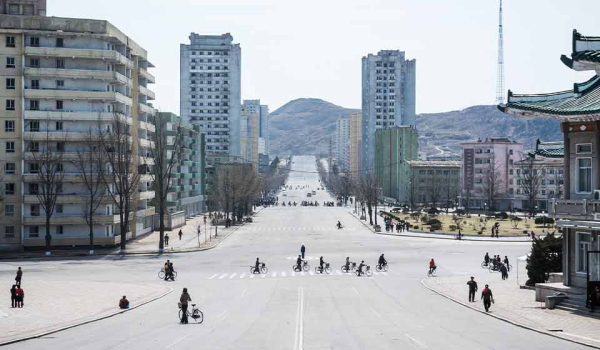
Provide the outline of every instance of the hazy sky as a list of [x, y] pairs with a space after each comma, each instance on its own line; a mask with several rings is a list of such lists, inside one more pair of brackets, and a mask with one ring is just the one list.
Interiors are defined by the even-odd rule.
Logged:
[[[189, 33], [218, 34], [230, 32], [242, 48], [242, 99], [259, 98], [273, 110], [293, 99], [304, 97], [320, 98], [345, 107], [361, 108], [361, 56], [383, 49], [398, 49], [406, 51], [407, 57], [417, 59], [417, 113], [454, 110], [478, 104], [493, 104], [495, 98], [497, 45], [498, 0], [309, 0], [299, 1], [277, 0], [104, 0], [100, 2], [88, 0], [48, 0], [49, 16], [106, 19], [148, 50], [150, 61], [157, 65], [152, 71], [158, 83], [151, 87], [158, 95], [154, 105], [164, 111], [179, 112], [179, 44], [188, 42]], [[573, 82], [587, 80], [592, 74], [573, 72], [559, 61], [560, 54], [571, 54], [571, 32], [575, 28], [585, 35], [600, 36], [597, 18], [600, 8], [600, 0], [504, 0], [506, 87], [520, 93], [549, 92], [572, 88]]]

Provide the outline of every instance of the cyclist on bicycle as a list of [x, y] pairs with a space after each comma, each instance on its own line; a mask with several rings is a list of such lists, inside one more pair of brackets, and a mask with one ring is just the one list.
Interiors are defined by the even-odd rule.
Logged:
[[362, 270], [363, 266], [365, 266], [364, 261], [363, 259], [359, 265], [358, 270], [358, 276], [360, 276], [364, 273], [363, 272]]
[[338, 221], [336, 225], [337, 228], [340, 229], [342, 228], [342, 225], [340, 221]]
[[437, 267], [435, 262], [433, 258], [430, 260], [429, 267], [429, 273], [433, 273], [436, 269]]
[[323, 255], [322, 257], [321, 255], [319, 263], [320, 267], [320, 271], [323, 272], [324, 268], [324, 265], [325, 263], [323, 259]]
[[260, 262], [258, 256], [255, 263], [255, 266], [254, 273], [260, 273]]
[[187, 312], [188, 305], [188, 301], [193, 301], [188, 293], [187, 288], [183, 288], [182, 294], [180, 298], [181, 307], [182, 309], [182, 315], [181, 324], [186, 324], [188, 323]]
[[164, 275], [164, 277], [165, 275], [164, 280], [167, 281], [169, 276], [168, 273], [170, 262], [171, 261], [167, 260], [164, 265], [163, 269], [165, 273]]
[[346, 271], [349, 271], [350, 267], [350, 261], [348, 256], [346, 259], [345, 268], [346, 266]]
[[302, 260], [301, 255], [298, 255], [297, 262], [296, 260], [297, 270], [300, 271], [302, 270]]
[[387, 263], [387, 262], [384, 257], [384, 254], [381, 254], [381, 256], [379, 258], [378, 264], [382, 267], [388, 264]]
[[165, 275], [168, 276], [167, 279], [171, 279], [169, 280], [174, 281], [174, 270], [173, 263], [171, 262], [169, 262], [167, 271], [166, 271]]

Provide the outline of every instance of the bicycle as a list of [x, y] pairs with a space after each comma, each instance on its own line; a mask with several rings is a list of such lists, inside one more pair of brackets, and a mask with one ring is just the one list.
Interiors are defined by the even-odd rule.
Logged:
[[436, 273], [437, 267], [432, 267], [434, 268], [430, 268], [427, 274], [428, 277], [435, 277]]
[[486, 263], [484, 260], [481, 264], [481, 268], [489, 268], [489, 265], [492, 263], [490, 262]]
[[356, 264], [355, 262], [351, 262], [349, 267], [346, 267], [346, 265], [342, 265], [341, 270], [341, 271], [345, 273], [350, 273], [348, 272], [353, 271], [353, 273], [356, 269]]
[[330, 274], [331, 273], [330, 264], [328, 263], [327, 262], [322, 270], [320, 266], [315, 267], [315, 272], [319, 274], [323, 274], [323, 272]]
[[372, 274], [372, 272], [369, 265], [365, 266], [365, 271], [362, 272], [362, 273], [357, 269], [355, 272], [357, 276], [366, 275], [368, 277], [370, 277]]
[[301, 268], [299, 268], [297, 264], [293, 265], [292, 269], [296, 272], [299, 272], [303, 270], [303, 271], [308, 272], [310, 268], [310, 267], [307, 261], [303, 261], [302, 264]]
[[[165, 271], [163, 267], [158, 273], [158, 275], [159, 279], [163, 279], [164, 281], [165, 275]], [[177, 271], [174, 270], [173, 273], [173, 278], [176, 279], [177, 277]]]
[[383, 272], [381, 271], [387, 272], [388, 270], [388, 264], [386, 263], [384, 264], [377, 264], [376, 266], [376, 270], [379, 272]]
[[[199, 324], [203, 322], [203, 314], [199, 309], [195, 307], [197, 305], [195, 304], [191, 304], [192, 308], [192, 311], [186, 310], [188, 319], [190, 318]], [[183, 311], [181, 303], [178, 303], [179, 307], [179, 319], [182, 320], [183, 316]]]
[[265, 263], [261, 263], [261, 265], [258, 271], [257, 270], [254, 265], [250, 267], [250, 272], [253, 274], [257, 273], [258, 274], [265, 274], [268, 272], [268, 268], [266, 267]]

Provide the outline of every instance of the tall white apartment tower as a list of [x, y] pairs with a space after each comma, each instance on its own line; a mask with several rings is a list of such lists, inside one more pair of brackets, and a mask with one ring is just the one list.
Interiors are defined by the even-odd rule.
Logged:
[[264, 142], [264, 149], [260, 153], [267, 155], [269, 154], [269, 110], [268, 105], [260, 105], [260, 99], [256, 99], [254, 100], [243, 100], [243, 106], [247, 109], [250, 114], [255, 113], [259, 115], [259, 138], [263, 140], [258, 142]]
[[404, 125], [416, 127], [416, 118], [415, 109], [416, 101], [415, 97], [416, 79], [416, 60], [406, 60], [404, 51], [394, 50], [380, 50], [377, 55], [370, 54], [362, 59], [362, 136], [363, 171], [373, 168], [374, 162], [375, 138], [375, 130], [383, 128]]
[[336, 122], [336, 130], [334, 136], [334, 155], [338, 165], [342, 169], [343, 173], [349, 171], [350, 167], [350, 127], [351, 121], [349, 117], [339, 117]]
[[190, 36], [190, 44], [180, 44], [180, 113], [183, 119], [193, 125], [199, 125], [206, 134], [206, 151], [207, 161], [210, 162], [211, 156], [219, 156], [228, 155], [236, 157], [241, 156], [240, 140], [241, 82], [241, 49], [239, 44], [233, 44], [233, 37], [228, 33], [221, 35], [201, 35], [192, 32]]

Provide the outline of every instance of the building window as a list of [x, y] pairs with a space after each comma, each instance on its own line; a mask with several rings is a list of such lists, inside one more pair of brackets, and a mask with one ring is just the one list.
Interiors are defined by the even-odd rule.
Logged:
[[5, 132], [15, 132], [15, 121], [13, 120], [6, 120], [5, 123]]
[[591, 245], [591, 235], [588, 233], [581, 233], [581, 232], [577, 234], [577, 272], [583, 273], [587, 273], [587, 253], [590, 249]]
[[56, 148], [58, 152], [64, 152], [65, 150], [65, 142], [57, 142], [57, 144]]
[[13, 183], [5, 183], [5, 189], [4, 194], [7, 195], [14, 195], [15, 193], [15, 184]]
[[64, 212], [64, 209], [62, 204], [56, 204], [56, 213], [59, 213], [60, 214]]
[[15, 230], [14, 226], [5, 226], [5, 237], [14, 237], [15, 231]]
[[63, 108], [63, 101], [61, 100], [57, 100], [56, 103], [56, 109], [58, 110], [62, 110]]
[[16, 168], [16, 163], [11, 162], [7, 162], [6, 164], [5, 162], [5, 174], [15, 174]]
[[58, 131], [62, 131], [63, 129], [63, 123], [62, 121], [58, 121], [57, 120], [55, 129]]
[[39, 100], [30, 100], [30, 110], [39, 110]]
[[6, 68], [14, 68], [16, 67], [15, 62], [15, 58], [13, 57], [6, 57]]
[[40, 130], [40, 125], [39, 121], [31, 121], [30, 124], [30, 132], [39, 132]]
[[591, 154], [592, 152], [592, 147], [591, 143], [586, 143], [588, 144], [577, 144], [576, 147], [576, 153], [579, 154]]
[[13, 78], [6, 78], [6, 89], [15, 89], [15, 79]]
[[38, 204], [32, 204], [30, 207], [30, 215], [35, 217], [40, 216], [40, 205]]
[[57, 88], [61, 88], [64, 87], [64, 80], [56, 80], [56, 86]]
[[592, 158], [577, 158], [577, 193], [591, 193], [592, 189]]
[[6, 110], [15, 110], [15, 100], [11, 99], [7, 99], [6, 102]]
[[7, 47], [12, 47], [12, 48], [16, 47], [15, 40], [15, 36], [6, 36], [6, 42], [5, 40], [6, 46]]
[[37, 226], [29, 226], [29, 237], [38, 237], [39, 235], [39, 227]]
[[31, 83], [31, 89], [38, 89], [40, 88], [39, 84], [39, 80], [32, 80]]
[[56, 41], [56, 47], [64, 47], [64, 38], [57, 38]]
[[62, 235], [64, 232], [64, 227], [61, 225], [57, 226], [56, 227], [56, 234]]
[[29, 64], [30, 62], [29, 66], [32, 68], [39, 68], [40, 66], [40, 60], [37, 58], [31, 58]]
[[6, 144], [6, 152], [4, 153], [15, 153], [15, 142], [13, 141], [7, 141]]
[[56, 68], [60, 69], [64, 69], [65, 67], [65, 60], [63, 59], [57, 59], [56, 62]]
[[5, 216], [14, 216], [14, 205], [5, 205], [4, 212], [5, 210]]
[[31, 174], [35, 174], [39, 173], [39, 168], [40, 168], [38, 163], [30, 163], [29, 166], [29, 173]]
[[39, 37], [30, 37], [30, 46], [35, 47], [39, 47], [40, 43]]

